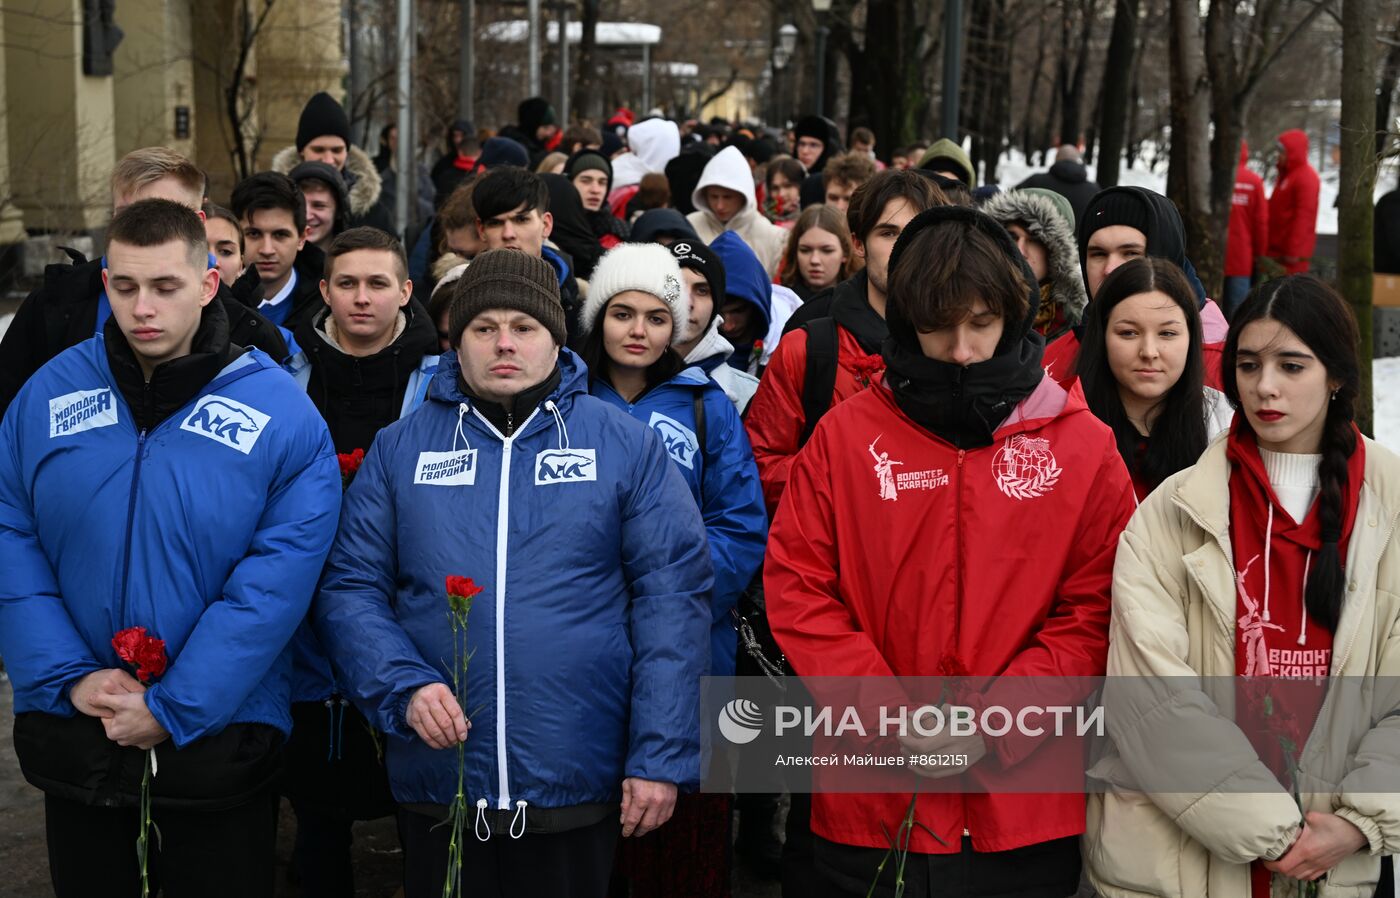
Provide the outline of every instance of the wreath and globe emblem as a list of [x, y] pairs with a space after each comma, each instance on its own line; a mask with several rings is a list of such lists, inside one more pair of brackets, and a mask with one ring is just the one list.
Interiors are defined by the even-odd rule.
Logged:
[[1004, 494], [1017, 500], [1037, 498], [1049, 492], [1057, 483], [1061, 472], [1047, 439], [1017, 435], [1008, 438], [997, 452], [992, 463], [993, 472], [998, 486]]

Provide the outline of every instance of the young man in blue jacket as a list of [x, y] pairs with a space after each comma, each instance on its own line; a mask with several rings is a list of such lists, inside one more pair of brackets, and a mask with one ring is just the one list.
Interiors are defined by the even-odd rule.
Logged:
[[[313, 610], [315, 628], [353, 702], [386, 734], [386, 756], [404, 844], [406, 898], [441, 895], [447, 871], [449, 827], [439, 826], [458, 790], [457, 743], [465, 741], [464, 792], [471, 809], [461, 871], [464, 894], [599, 898], [606, 894], [617, 836], [641, 836], [669, 820], [679, 788], [694, 789], [700, 780], [699, 681], [708, 668], [712, 569], [704, 525], [695, 501], [657, 435], [643, 423], [587, 394], [587, 373], [576, 355], [562, 347], [567, 335], [554, 269], [544, 260], [520, 250], [491, 250], [477, 257], [458, 281], [449, 327], [458, 352], [444, 355], [423, 407], [380, 432], [347, 493], [344, 515]], [[461, 704], [450, 689], [452, 649], [445, 584], [449, 576], [470, 577], [485, 589], [471, 605], [466, 636], [470, 658]]]
[[[361, 226], [339, 234], [327, 245], [325, 275], [319, 282], [324, 307], [302, 321], [296, 333], [302, 351], [288, 367], [325, 420], [337, 452], [347, 454], [368, 449], [380, 430], [420, 406], [439, 361], [438, 335], [425, 310], [413, 298], [404, 251], [397, 238], [377, 228]], [[354, 894], [352, 822], [394, 814], [382, 757], [370, 727], [348, 701], [308, 623], [299, 628], [293, 643], [292, 711], [295, 729], [287, 746], [287, 774], [282, 789], [291, 801], [297, 820], [293, 862], [306, 898], [338, 898]]]
[[[7, 559], [0, 583], [0, 649], [15, 687], [15, 747], [26, 779], [45, 792], [50, 871], [57, 896], [138, 895], [140, 878], [135, 848], [145, 750], [155, 752], [150, 787], [160, 839], [151, 834], [150, 874], [167, 896], [271, 894], [279, 749], [290, 728], [288, 641], [308, 606], [333, 533], [339, 505], [338, 470], [325, 425], [294, 381], [263, 353], [231, 344], [200, 217], [179, 203], [155, 198], [130, 205], [112, 219], [104, 280], [112, 311], [102, 333], [60, 354], [29, 379], [0, 424], [0, 557]], [[168, 668], [137, 680], [114, 652], [113, 635], [134, 626], [163, 641]]]

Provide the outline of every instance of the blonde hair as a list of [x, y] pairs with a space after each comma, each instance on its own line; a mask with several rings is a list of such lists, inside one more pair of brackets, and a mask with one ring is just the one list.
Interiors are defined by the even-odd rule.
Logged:
[[550, 153], [541, 159], [538, 165], [535, 167], [534, 172], [539, 174], [552, 173], [556, 173], [562, 168], [569, 158], [565, 153], [555, 151]]
[[166, 178], [173, 178], [195, 196], [197, 208], [203, 201], [206, 183], [205, 174], [187, 158], [163, 146], [156, 146], [133, 150], [118, 161], [112, 172], [110, 184], [113, 201], [129, 196], [141, 188]]

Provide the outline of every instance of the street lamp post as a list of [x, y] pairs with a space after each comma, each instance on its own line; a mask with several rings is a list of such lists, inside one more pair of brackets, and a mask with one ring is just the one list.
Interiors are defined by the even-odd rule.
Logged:
[[773, 113], [773, 119], [775, 123], [784, 117], [785, 113], [782, 107], [782, 93], [779, 89], [779, 75], [787, 66], [794, 52], [799, 31], [791, 22], [779, 27], [777, 44], [773, 49], [771, 61], [773, 72], [772, 82], [770, 87], [771, 95], [770, 101]]
[[815, 62], [815, 115], [825, 116], [824, 102], [826, 43], [829, 31], [827, 24], [827, 20], [832, 4], [832, 0], [812, 0], [813, 9], [816, 15], [818, 25], [816, 33]]

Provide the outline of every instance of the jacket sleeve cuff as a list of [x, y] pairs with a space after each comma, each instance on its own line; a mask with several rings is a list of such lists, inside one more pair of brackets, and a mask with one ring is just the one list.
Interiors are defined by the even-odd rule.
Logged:
[[1356, 826], [1367, 840], [1369, 849], [1369, 854], [1373, 856], [1381, 853], [1384, 846], [1384, 839], [1379, 827], [1372, 818], [1363, 815], [1351, 808], [1343, 806], [1337, 808], [1334, 812], [1337, 816]]
[[177, 748], [183, 748], [201, 733], [193, 735], [186, 733], [170, 713], [162, 700], [162, 692], [159, 684], [155, 684], [148, 688], [144, 696], [145, 703], [149, 711], [155, 719], [170, 736]]

